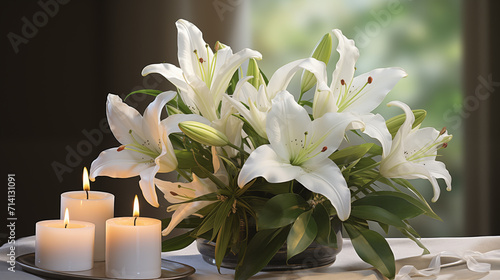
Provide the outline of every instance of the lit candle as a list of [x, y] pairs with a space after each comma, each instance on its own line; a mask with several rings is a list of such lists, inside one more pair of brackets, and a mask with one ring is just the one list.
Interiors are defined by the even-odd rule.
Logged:
[[90, 222], [95, 224], [95, 238], [94, 261], [105, 261], [105, 224], [106, 220], [114, 217], [114, 195], [104, 192], [94, 191], [90, 191], [90, 186], [87, 169], [84, 167], [83, 176], [83, 191], [72, 191], [61, 194], [61, 219], [64, 214], [64, 209], [68, 208], [70, 210], [73, 219]]
[[133, 217], [123, 217], [106, 220], [106, 275], [111, 278], [132, 279], [137, 279], [158, 278], [161, 274], [161, 221], [156, 219], [150, 218], [139, 217], [139, 206], [137, 197], [135, 195]]
[[64, 271], [77, 271], [90, 270], [93, 266], [94, 232], [95, 228], [94, 224], [87, 222], [70, 220], [67, 208], [64, 220], [51, 220], [41, 221], [36, 223], [35, 260], [36, 266], [47, 270]]

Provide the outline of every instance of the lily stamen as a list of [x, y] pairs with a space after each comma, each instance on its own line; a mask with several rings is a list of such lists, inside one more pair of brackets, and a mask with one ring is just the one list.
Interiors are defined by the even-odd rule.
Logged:
[[190, 188], [180, 185], [178, 185], [178, 188], [181, 189], [186, 189], [194, 192], [196, 190], [191, 188]]
[[442, 134], [446, 133], [447, 130], [446, 127], [443, 127], [441, 130], [439, 135], [444, 135]]

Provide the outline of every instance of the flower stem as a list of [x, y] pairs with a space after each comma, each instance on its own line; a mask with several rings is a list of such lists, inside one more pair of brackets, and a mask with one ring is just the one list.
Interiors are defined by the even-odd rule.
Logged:
[[368, 170], [372, 169], [377, 166], [380, 165], [380, 162], [377, 162], [375, 163], [360, 169], [356, 170], [352, 172], [350, 172], [350, 175], [362, 172]]
[[237, 150], [243, 154], [247, 157], [249, 156], [249, 153], [244, 150], [244, 149], [233, 144], [228, 142], [227, 145]]
[[184, 178], [189, 182], [193, 181], [192, 180], [192, 178], [187, 174], [186, 173], [186, 172], [178, 168], [176, 168], [176, 170], [179, 174], [180, 175]]

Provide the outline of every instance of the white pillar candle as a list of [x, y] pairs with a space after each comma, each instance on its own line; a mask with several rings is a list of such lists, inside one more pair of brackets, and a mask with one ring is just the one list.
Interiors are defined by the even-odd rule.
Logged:
[[72, 220], [68, 223], [63, 220], [47, 220], [38, 222], [36, 224], [35, 259], [36, 266], [47, 270], [64, 271], [77, 271], [88, 270], [93, 267], [94, 233], [95, 227], [93, 223]]
[[161, 221], [156, 219], [139, 217], [134, 212], [134, 217], [124, 217], [111, 219], [106, 221], [106, 276], [111, 278], [132, 279], [140, 279], [157, 278], [161, 276]]
[[105, 261], [105, 238], [106, 220], [114, 217], [114, 195], [105, 192], [93, 191], [89, 191], [88, 175], [87, 175], [85, 167], [83, 177], [84, 191], [72, 191], [61, 194], [61, 209], [60, 214], [61, 220], [64, 216], [64, 211], [67, 207], [71, 214], [72, 219], [89, 222], [95, 224], [95, 236], [94, 261]]

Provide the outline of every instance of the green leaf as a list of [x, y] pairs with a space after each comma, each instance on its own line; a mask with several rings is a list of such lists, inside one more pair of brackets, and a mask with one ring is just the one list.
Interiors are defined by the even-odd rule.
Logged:
[[162, 252], [166, 252], [179, 250], [184, 248], [191, 244], [196, 238], [191, 236], [192, 231], [190, 231], [175, 237], [166, 240], [162, 242]]
[[351, 146], [337, 151], [332, 154], [329, 158], [334, 161], [337, 165], [346, 164], [354, 161], [361, 158], [366, 155], [366, 153], [375, 145], [372, 143], [366, 143], [361, 145]]
[[176, 157], [178, 161], [178, 168], [181, 169], [189, 169], [192, 167], [197, 165], [196, 161], [195, 160], [191, 151], [174, 149], [174, 152]]
[[[319, 204], [314, 208], [313, 215], [313, 216], [317, 225], [317, 231], [316, 242], [323, 245], [329, 246], [330, 242], [331, 223], [329, 214], [325, 207], [324, 208], [323, 204]], [[335, 238], [335, 242], [336, 244], [336, 240]]]
[[178, 203], [176, 204], [181, 204], [190, 203], [198, 201], [214, 201], [218, 200], [217, 193], [213, 192], [215, 193], [211, 193], [200, 196], [193, 199], [184, 201]]
[[404, 235], [413, 241], [421, 248], [424, 250], [423, 253], [424, 254], [430, 254], [430, 251], [421, 243], [419, 239], [412, 234], [408, 229], [404, 228], [398, 228]]
[[376, 206], [380, 207], [397, 216], [400, 220], [404, 220], [418, 216], [424, 213], [425, 211], [404, 199], [396, 196], [378, 195], [377, 196], [373, 195], [374, 196], [366, 196], [362, 198], [355, 200], [352, 204], [353, 208], [356, 206], [366, 205], [371, 206]]
[[215, 254], [215, 259], [217, 268], [220, 274], [220, 267], [223, 259], [226, 254], [227, 249], [232, 236], [232, 224], [234, 220], [235, 215], [230, 216], [232, 217], [226, 219], [226, 221], [221, 227], [219, 232], [218, 233], [216, 241]]
[[263, 69], [259, 69], [260, 71], [260, 73], [262, 77], [263, 78], [266, 85], [270, 82], [269, 81], [267, 77], [262, 70]]
[[299, 103], [298, 104], [302, 106], [307, 106], [311, 108], [313, 107], [313, 103], [311, 101], [301, 100], [297, 102]]
[[222, 204], [223, 203], [214, 203], [215, 207], [204, 218], [202, 223], [196, 232], [196, 236], [199, 236], [213, 229], [216, 213], [220, 208]]
[[235, 275], [235, 279], [246, 280], [258, 272], [269, 263], [269, 262], [276, 253], [282, 247], [286, 240], [289, 232], [289, 226], [284, 228], [263, 230], [257, 232], [248, 244], [246, 253], [243, 259], [236, 268]]
[[159, 90], [149, 89], [144, 89], [140, 90], [134, 91], [128, 94], [124, 99], [125, 100], [130, 96], [135, 94], [140, 93], [152, 96], [156, 96], [163, 92], [164, 91]]
[[258, 230], [278, 228], [288, 225], [294, 222], [300, 214], [304, 212], [309, 205], [307, 203], [302, 197], [297, 194], [291, 193], [287, 193], [283, 194], [277, 195], [270, 199], [257, 214], [258, 220]]
[[270, 183], [260, 179], [256, 179], [262, 181], [258, 181], [251, 186], [248, 190], [248, 191], [255, 192], [265, 192], [276, 195], [280, 194], [287, 193], [289, 192], [290, 184], [289, 182], [277, 183]]
[[[203, 219], [198, 217], [190, 217], [184, 219], [176, 225], [176, 228], [194, 228], [198, 226], [202, 223]], [[171, 220], [171, 218], [165, 218], [167, 219], [162, 219], [162, 229], [164, 229], [167, 227]]]
[[180, 91], [179, 89], [177, 90], [178, 94], [176, 99], [175, 99], [177, 103], [177, 108], [183, 112], [185, 114], [192, 114], [192, 112], [189, 108], [179, 96], [180, 96]]
[[[404, 122], [406, 118], [406, 114], [400, 114], [386, 121], [386, 125], [393, 138], [396, 134], [400, 127]], [[414, 128], [420, 124], [422, 123], [422, 122], [425, 118], [427, 113], [425, 110], [421, 109], [412, 110], [412, 111], [415, 117], [415, 121], [412, 126], [412, 128]]]
[[216, 212], [215, 217], [213, 223], [213, 233], [212, 238], [213, 240], [215, 236], [221, 227], [226, 222], [235, 200], [234, 197], [230, 197], [232, 198], [226, 200], [221, 203], [221, 205]]
[[370, 205], [356, 205], [358, 206], [352, 205], [351, 215], [358, 218], [366, 220], [370, 220], [380, 222], [386, 224], [392, 225], [396, 227], [406, 227], [405, 223], [397, 216], [381, 207]]
[[372, 265], [385, 276], [392, 280], [395, 276], [395, 261], [393, 253], [388, 243], [381, 235], [374, 231], [358, 226], [345, 222], [344, 221], [344, 226], [352, 242], [354, 248], [359, 257], [364, 261]]
[[378, 196], [382, 195], [385, 196], [393, 196], [402, 198], [406, 200], [416, 206], [425, 211], [424, 215], [426, 215], [435, 219], [440, 220], [442, 219], [432, 210], [432, 208], [424, 201], [422, 201], [414, 197], [402, 192], [386, 191], [378, 191], [373, 193], [369, 195]]
[[312, 209], [308, 211], [303, 213], [297, 218], [292, 227], [288, 235], [287, 240], [287, 260], [303, 251], [313, 242], [316, 237], [318, 231], [317, 226], [315, 220], [312, 216], [313, 211]]
[[391, 180], [399, 185], [400, 185], [406, 188], [412, 192], [414, 194], [426, 205], [428, 209], [431, 209], [431, 211], [430, 216], [428, 212], [426, 215], [427, 215], [436, 219], [442, 221], [440, 217], [436, 214], [434, 213], [429, 205], [423, 196], [413, 185], [406, 180], [405, 179], [397, 178], [392, 178]]
[[236, 70], [233, 75], [231, 79], [227, 89], [227, 93], [228, 95], [232, 95], [233, 94], [237, 84], [239, 80], [239, 70]]

